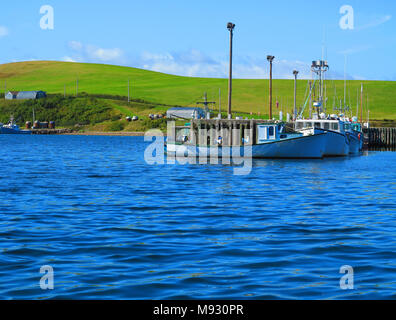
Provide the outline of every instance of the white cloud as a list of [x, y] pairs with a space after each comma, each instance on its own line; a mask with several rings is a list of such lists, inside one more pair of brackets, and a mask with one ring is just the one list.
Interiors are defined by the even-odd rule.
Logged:
[[8, 28], [4, 27], [5, 26], [0, 26], [0, 37], [3, 37], [8, 35], [9, 33], [9, 32]]
[[362, 26], [357, 27], [356, 30], [362, 30], [371, 28], [379, 26], [391, 20], [393, 16], [389, 15], [385, 15], [383, 16], [377, 17], [368, 23]]
[[[117, 48], [104, 49], [91, 45], [85, 45], [76, 41], [71, 41], [68, 46], [71, 50], [71, 54], [64, 56], [61, 60], [72, 62], [84, 62], [105, 63], [131, 66], [148, 70], [175, 75], [193, 77], [218, 78], [227, 78], [229, 64], [228, 57], [211, 57], [198, 50], [192, 50], [180, 52], [165, 52], [161, 53], [143, 52], [138, 58], [129, 56], [127, 57], [121, 49]], [[234, 56], [233, 77], [243, 79], [269, 79], [269, 64], [266, 57], [238, 56]], [[309, 62], [274, 59], [273, 77], [276, 79], [294, 79], [293, 70], [299, 70], [299, 79], [311, 79], [310, 60]], [[327, 77], [333, 79], [343, 79], [344, 75], [333, 71], [329, 71]]]
[[68, 56], [63, 56], [65, 57], [61, 58], [62, 61], [67, 62], [76, 62], [78, 61]]
[[124, 53], [121, 49], [117, 48], [102, 48], [92, 45], [84, 45], [83, 43], [76, 41], [70, 41], [68, 44], [69, 49], [71, 49], [71, 54], [65, 57], [69, 60], [85, 62], [113, 63], [118, 64], [122, 64], [126, 62], [125, 58]]
[[[228, 58], [222, 58], [215, 59], [207, 56], [198, 50], [190, 50], [192, 51], [177, 53], [153, 53], [145, 52], [141, 55], [141, 59], [139, 67], [154, 71], [184, 76], [201, 77], [213, 77], [228, 78]], [[240, 57], [234, 57], [233, 72], [233, 76], [236, 78], [260, 79], [269, 77], [269, 65], [266, 58], [255, 58], [248, 56]], [[309, 64], [299, 61], [278, 60], [274, 62], [274, 78], [293, 79], [292, 70], [299, 69], [301, 78], [305, 77], [310, 78], [310, 68]]]
[[87, 46], [86, 48], [86, 52], [88, 56], [92, 59], [95, 59], [104, 62], [109, 62], [116, 61], [122, 58], [123, 56], [123, 52], [122, 50], [117, 48], [111, 49], [107, 49], [99, 48], [92, 46]]

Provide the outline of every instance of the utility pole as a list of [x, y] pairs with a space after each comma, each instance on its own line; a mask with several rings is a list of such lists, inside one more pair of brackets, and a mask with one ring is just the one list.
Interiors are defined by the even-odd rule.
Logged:
[[228, 93], [228, 119], [232, 119], [232, 63], [233, 43], [233, 31], [236, 25], [230, 22], [227, 24], [227, 28], [230, 32], [230, 51], [229, 56], [230, 54], [229, 63], [229, 74]]
[[271, 121], [272, 117], [272, 63], [275, 57], [268, 54], [267, 59], [270, 63], [270, 71], [269, 88], [269, 118]]
[[76, 81], [76, 97], [78, 97], [78, 88], [79, 82], [78, 84], [79, 81], [77, 76]]
[[128, 103], [130, 103], [130, 79], [128, 79]]
[[367, 125], [368, 129], [370, 126], [369, 127], [370, 119], [370, 110], [368, 110], [368, 116]]
[[220, 120], [221, 118], [221, 88], [219, 88], [219, 115], [218, 116]]
[[297, 76], [299, 72], [300, 71], [294, 70], [293, 72], [294, 78], [295, 76], [294, 83], [294, 120], [298, 119], [297, 118]]
[[[369, 118], [369, 97], [367, 92], [367, 101], [366, 105], [367, 113], [367, 118]], [[368, 120], [367, 121], [368, 123]]]
[[360, 118], [360, 122], [363, 123], [363, 83], [361, 83], [361, 111]]

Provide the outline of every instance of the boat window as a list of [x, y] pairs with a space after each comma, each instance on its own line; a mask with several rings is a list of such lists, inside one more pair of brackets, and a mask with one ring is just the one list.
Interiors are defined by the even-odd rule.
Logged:
[[270, 137], [274, 135], [274, 127], [272, 126], [270, 127], [269, 128], [269, 135]]
[[312, 123], [310, 122], [306, 122], [304, 126], [306, 128], [311, 128], [312, 127]]
[[317, 122], [315, 123], [314, 124], [315, 128], [321, 128], [321, 123]]
[[339, 126], [338, 123], [333, 123], [332, 126], [332, 130], [338, 131], [339, 130]]
[[296, 126], [297, 131], [298, 129], [302, 129], [303, 127], [303, 123], [302, 122], [298, 122], [297, 121]]
[[330, 124], [327, 122], [324, 123], [324, 128], [325, 130], [329, 130], [330, 128]]

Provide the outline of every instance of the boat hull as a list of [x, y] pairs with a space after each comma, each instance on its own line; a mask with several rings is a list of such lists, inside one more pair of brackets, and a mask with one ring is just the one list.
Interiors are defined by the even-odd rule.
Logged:
[[3, 134], [31, 134], [31, 131], [25, 130], [17, 130], [5, 127], [0, 127], [0, 133]]
[[320, 132], [325, 133], [326, 131], [326, 138], [324, 156], [327, 157], [336, 157], [347, 156], [349, 153], [349, 140], [346, 134], [329, 130], [327, 130], [319, 128], [315, 128], [315, 132]]
[[349, 141], [350, 151], [349, 149], [350, 154], [357, 154], [363, 150], [363, 143], [362, 134], [361, 134], [358, 132], [348, 132], [347, 134]]
[[294, 138], [274, 141], [256, 145], [243, 147], [244, 146], [222, 147], [196, 146], [185, 144], [167, 143], [166, 153], [169, 155], [173, 155], [179, 157], [204, 156], [208, 157], [212, 156], [221, 158], [228, 157], [242, 157], [251, 155], [252, 158], [278, 158], [285, 159], [290, 158], [294, 159], [303, 158], [323, 158], [326, 139], [326, 133], [307, 136], [301, 136]]
[[273, 142], [266, 143], [253, 146], [253, 158], [295, 158], [293, 159], [302, 158], [322, 158], [324, 155], [324, 149], [326, 138], [326, 134], [318, 134], [299, 137], [290, 139]]

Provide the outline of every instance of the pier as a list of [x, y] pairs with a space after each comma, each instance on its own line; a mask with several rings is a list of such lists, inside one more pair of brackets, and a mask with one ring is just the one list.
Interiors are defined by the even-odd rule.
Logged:
[[[221, 137], [223, 146], [231, 146], [252, 145], [256, 138], [256, 130], [254, 130], [256, 124], [273, 123], [273, 121], [263, 120], [240, 120], [210, 119], [195, 120], [193, 119], [188, 126], [180, 127], [175, 127], [176, 131], [186, 129], [190, 129], [188, 138], [191, 145], [214, 145], [220, 136]], [[174, 139], [177, 137], [172, 137], [175, 131], [171, 130], [167, 134]]]
[[395, 148], [396, 146], [396, 128], [387, 128], [381, 127], [383, 128], [364, 128], [363, 131], [365, 138], [366, 143], [369, 148], [373, 147], [374, 148], [382, 147], [389, 148]]

